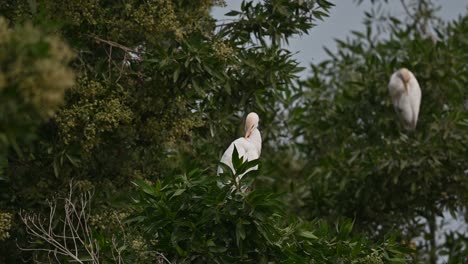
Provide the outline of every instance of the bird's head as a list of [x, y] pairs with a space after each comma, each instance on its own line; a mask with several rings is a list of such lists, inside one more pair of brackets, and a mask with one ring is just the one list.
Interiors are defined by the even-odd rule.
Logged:
[[404, 82], [409, 82], [411, 78], [411, 72], [406, 68], [402, 68], [398, 70], [400, 77]]
[[408, 83], [409, 83], [411, 78], [411, 74], [409, 70], [406, 68], [402, 68], [398, 71], [398, 75], [399, 77], [403, 82], [405, 89], [407, 95], [409, 93], [408, 88], [409, 90]]
[[259, 116], [254, 112], [252, 112], [247, 115], [245, 126], [245, 138], [248, 138], [253, 130], [257, 128], [258, 128], [259, 120]]

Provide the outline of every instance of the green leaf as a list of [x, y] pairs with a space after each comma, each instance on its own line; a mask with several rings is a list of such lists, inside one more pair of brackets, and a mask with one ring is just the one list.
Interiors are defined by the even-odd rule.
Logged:
[[157, 192], [155, 192], [156, 190], [149, 185], [144, 181], [139, 179], [136, 179], [131, 183], [138, 187], [144, 192], [152, 196], [157, 195]]
[[187, 190], [185, 189], [177, 189], [174, 193], [170, 198], [172, 199], [174, 197], [179, 196]]
[[[232, 156], [232, 163], [235, 170], [241, 166], [243, 162], [243, 158], [240, 156], [236, 146], [234, 144]], [[237, 172], [236, 170], [236, 174], [238, 174]]]
[[231, 11], [225, 14], [225, 16], [237, 16], [243, 13], [241, 13], [241, 12], [233, 10], [231, 10]]
[[300, 237], [301, 236], [307, 238], [316, 240], [317, 239], [319, 238], [311, 232], [310, 231], [302, 230], [299, 232]]
[[179, 77], [181, 69], [180, 71], [180, 67], [177, 67], [173, 74], [173, 82], [176, 83]]
[[244, 240], [246, 236], [244, 228], [242, 219], [239, 219], [237, 223], [236, 224], [236, 243], [239, 248], [240, 246], [240, 242]]

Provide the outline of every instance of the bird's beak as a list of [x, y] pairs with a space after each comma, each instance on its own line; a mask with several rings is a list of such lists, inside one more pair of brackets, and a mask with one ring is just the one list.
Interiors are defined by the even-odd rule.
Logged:
[[247, 138], [249, 137], [254, 127], [255, 126], [251, 126], [246, 132], [244, 137]]
[[405, 90], [406, 90], [406, 94], [409, 95], [409, 90], [408, 83], [410, 82], [411, 76], [409, 71], [405, 68], [404, 68], [399, 71], [400, 75], [399, 75], [404, 84]]

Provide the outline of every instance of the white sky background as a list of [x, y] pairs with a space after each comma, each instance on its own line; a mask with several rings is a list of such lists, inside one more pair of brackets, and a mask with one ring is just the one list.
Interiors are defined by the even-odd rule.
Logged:
[[[317, 21], [317, 26], [312, 29], [308, 35], [304, 35], [290, 40], [288, 48], [293, 52], [297, 52], [295, 57], [306, 70], [300, 73], [300, 78], [306, 78], [309, 73], [308, 66], [312, 63], [318, 63], [327, 58], [327, 55], [322, 48], [325, 46], [332, 51], [336, 50], [334, 39], [344, 39], [349, 36], [351, 30], [356, 30], [361, 31], [366, 28], [363, 24], [364, 16], [364, 11], [369, 11], [373, 5], [371, 4], [370, 0], [365, 0], [361, 5], [357, 5], [354, 0], [330, 0], [336, 5], [331, 9], [330, 16], [322, 21]], [[435, 0], [434, 2], [441, 7], [439, 14], [444, 20], [449, 21], [455, 19], [462, 14], [468, 12], [468, 0]], [[231, 10], [239, 10], [242, 0], [226, 0], [227, 6], [223, 8], [217, 7], [212, 10], [213, 17], [217, 19], [231, 18], [223, 15]], [[404, 13], [400, 1], [396, 0], [390, 0], [383, 6], [393, 15], [397, 17], [403, 17]]]

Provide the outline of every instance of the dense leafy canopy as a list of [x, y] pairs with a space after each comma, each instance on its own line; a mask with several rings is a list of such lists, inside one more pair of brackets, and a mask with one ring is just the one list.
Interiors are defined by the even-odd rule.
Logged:
[[[304, 94], [300, 101], [301, 106], [292, 115], [298, 125], [294, 131], [300, 151], [308, 159], [301, 171], [304, 178], [295, 183], [299, 188], [296, 195], [302, 198], [303, 202], [297, 211], [308, 211], [307, 217], [327, 216], [333, 219], [345, 216], [356, 219], [359, 229], [377, 237], [391, 230], [400, 230], [403, 241], [410, 241], [418, 236], [423, 236], [428, 242], [419, 245], [422, 259], [434, 261], [434, 256], [444, 253], [450, 256], [451, 263], [462, 262], [467, 249], [464, 229], [448, 235], [458, 237], [461, 247], [442, 245], [436, 248], [435, 237], [437, 230], [435, 218], [449, 211], [453, 217], [462, 217], [466, 211], [468, 183], [466, 174], [468, 150], [466, 87], [468, 73], [466, 58], [468, 21], [466, 17], [447, 25], [434, 28], [435, 36], [430, 37], [420, 32], [419, 26], [415, 24], [407, 25], [392, 16], [388, 23], [388, 36], [380, 39], [373, 32], [374, 28], [371, 23], [365, 32], [353, 32], [353, 37], [347, 41], [338, 41], [338, 53], [329, 52], [330, 59], [312, 66], [313, 77], [302, 83]], [[422, 88], [423, 97], [419, 123], [415, 133], [405, 133], [399, 126], [388, 98], [387, 83], [392, 72], [401, 67], [407, 67], [414, 72]], [[429, 260], [425, 257], [424, 251], [430, 254]]]
[[[338, 42], [338, 52], [329, 52], [329, 59], [311, 66], [312, 76], [299, 83], [296, 74], [302, 70], [285, 45], [291, 37], [306, 33], [329, 13], [332, 3], [320, 0], [288, 1], [284, 0], [242, 1], [240, 8], [227, 14], [233, 20], [217, 21], [210, 16], [211, 7], [223, 2], [210, 0], [100, 1], [95, 0], [61, 1], [24, 1], [9, 0], [0, 2], [0, 200], [0, 262], [15, 263], [21, 260], [59, 262], [76, 261], [144, 263], [165, 262], [205, 262], [373, 263], [435, 260], [435, 255], [448, 254], [450, 264], [466, 261], [467, 244], [463, 232], [446, 234], [446, 243], [438, 247], [435, 243], [436, 217], [445, 211], [466, 212], [467, 199], [468, 113], [466, 104], [468, 17], [434, 27], [432, 38], [423, 29], [434, 17], [430, 9], [416, 10], [417, 21], [405, 21], [392, 17], [385, 22], [386, 38], [376, 32], [375, 17], [368, 12], [367, 32], [354, 32], [351, 39]], [[217, 181], [237, 176], [228, 174], [214, 177], [220, 154], [240, 133], [242, 116], [251, 111], [257, 112], [261, 118], [260, 129], [264, 140], [261, 161], [242, 164], [238, 158], [234, 162], [238, 174], [259, 163], [260, 171], [250, 171], [240, 184], [218, 187]], [[413, 71], [422, 87], [423, 96], [419, 123], [415, 133], [403, 133], [399, 127], [388, 96], [387, 85], [390, 73], [403, 66]], [[34, 224], [51, 224], [47, 238], [34, 236]], [[424, 243], [414, 246], [414, 238], [425, 234]], [[418, 222], [421, 218], [425, 218], [430, 230]]]

